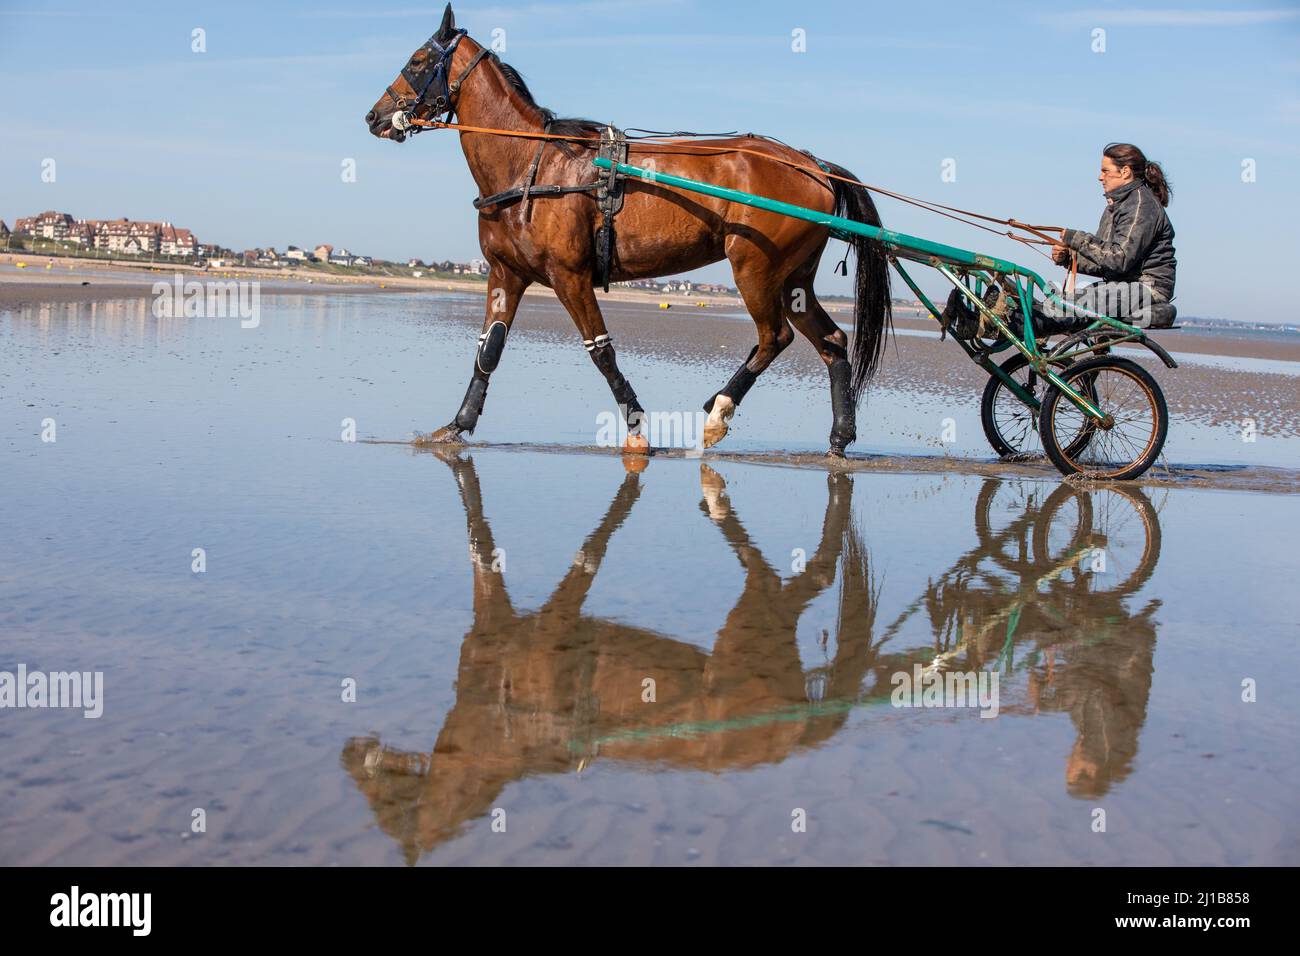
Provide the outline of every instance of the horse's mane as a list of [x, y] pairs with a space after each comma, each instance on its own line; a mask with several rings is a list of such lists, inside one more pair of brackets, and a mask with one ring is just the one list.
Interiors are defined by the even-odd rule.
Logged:
[[523, 78], [517, 70], [494, 55], [493, 60], [511, 88], [524, 100], [527, 105], [538, 110], [542, 115], [543, 123], [549, 123], [550, 131], [558, 135], [566, 135], [581, 136], [599, 134], [607, 124], [584, 118], [574, 117], [557, 117], [555, 113], [537, 103]]

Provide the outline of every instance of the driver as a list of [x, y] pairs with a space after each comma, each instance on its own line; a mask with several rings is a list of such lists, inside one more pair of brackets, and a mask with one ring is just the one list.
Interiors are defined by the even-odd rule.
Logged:
[[[1065, 228], [1059, 243], [1052, 245], [1053, 262], [1067, 267], [1076, 255], [1078, 271], [1103, 280], [1061, 297], [1069, 303], [1144, 327], [1152, 325], [1153, 308], [1168, 305], [1174, 294], [1176, 265], [1173, 228], [1165, 212], [1173, 192], [1159, 163], [1149, 161], [1138, 147], [1125, 143], [1111, 143], [1103, 149], [1099, 178], [1107, 203], [1096, 233]], [[1078, 331], [1093, 321], [1049, 302], [1041, 309], [1037, 302], [1032, 316], [1036, 336]], [[944, 319], [956, 319], [950, 326], [956, 336], [971, 337], [978, 329], [978, 318], [957, 289], [952, 290], [945, 310]]]

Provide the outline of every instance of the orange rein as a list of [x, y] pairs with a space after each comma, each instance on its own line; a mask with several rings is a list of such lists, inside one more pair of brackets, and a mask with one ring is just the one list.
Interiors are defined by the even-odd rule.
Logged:
[[[1036, 245], [1057, 245], [1060, 241], [1044, 234], [1048, 231], [1061, 233], [1062, 227], [1028, 225], [1011, 218], [1001, 219], [909, 196], [826, 171], [817, 166], [804, 164], [745, 147], [735, 146], [715, 146], [679, 140], [649, 137], [631, 142], [628, 147], [642, 144], [708, 153], [738, 152], [777, 162], [813, 175], [829, 177], [927, 210], [984, 230], [1022, 242], [1032, 248]], [[532, 131], [509, 130], [474, 126], [437, 120], [421, 120], [412, 118], [409, 122], [413, 126], [428, 128], [442, 128], [501, 136], [571, 142], [599, 145], [599, 137], [571, 136]], [[1010, 231], [1002, 232], [962, 218], [967, 216], [999, 224], [1030, 233], [1037, 238], [1019, 236]], [[1047, 256], [1040, 249], [1033, 250]]]

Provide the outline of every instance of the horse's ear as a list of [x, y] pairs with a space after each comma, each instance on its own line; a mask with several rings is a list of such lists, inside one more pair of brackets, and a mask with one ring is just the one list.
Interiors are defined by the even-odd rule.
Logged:
[[454, 15], [451, 4], [449, 2], [445, 9], [440, 27], [437, 34], [440, 42], [444, 42], [450, 39], [452, 34], [456, 28]]

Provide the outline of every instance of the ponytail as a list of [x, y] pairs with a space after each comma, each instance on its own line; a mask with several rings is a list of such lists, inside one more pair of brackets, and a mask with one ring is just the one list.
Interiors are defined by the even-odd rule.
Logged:
[[1168, 182], [1159, 164], [1153, 161], [1148, 161], [1143, 175], [1146, 182], [1159, 200], [1162, 206], [1167, 207], [1172, 197], [1172, 188]]
[[1106, 146], [1102, 153], [1121, 167], [1130, 167], [1135, 178], [1143, 180], [1150, 188], [1162, 205], [1167, 207], [1172, 197], [1172, 187], [1169, 183], [1160, 164], [1153, 161], [1148, 161], [1140, 149], [1129, 143], [1111, 143]]

